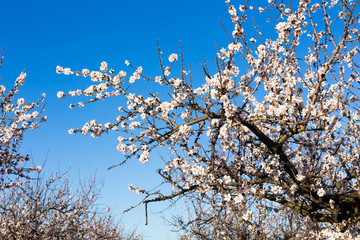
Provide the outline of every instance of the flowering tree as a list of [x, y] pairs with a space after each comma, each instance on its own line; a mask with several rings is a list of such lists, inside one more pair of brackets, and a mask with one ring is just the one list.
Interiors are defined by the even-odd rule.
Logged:
[[[198, 239], [255, 239], [311, 239], [317, 236], [314, 233], [321, 229], [317, 223], [312, 223], [309, 218], [305, 218], [281, 205], [276, 204], [258, 205], [256, 211], [258, 211], [256, 216], [249, 211], [252, 202], [247, 202], [248, 208], [236, 208], [235, 211], [224, 207], [218, 203], [219, 201], [214, 198], [210, 198], [206, 195], [201, 197], [194, 197], [188, 205], [188, 216], [185, 217], [181, 214], [173, 218], [173, 225], [185, 233], [182, 237], [183, 240]], [[256, 217], [255, 221], [251, 220]]]
[[39, 178], [33, 182], [26, 182], [20, 187], [2, 191], [0, 195], [0, 239], [101, 239], [132, 240], [141, 239], [141, 236], [134, 231], [127, 233], [120, 225], [115, 223], [114, 219], [109, 209], [103, 209], [96, 206], [96, 202], [99, 196], [99, 191], [93, 179], [87, 184], [82, 184], [80, 188], [75, 192], [71, 191], [66, 174], [57, 174], [46, 180]]
[[[1, 98], [0, 107], [1, 114], [0, 125], [0, 239], [7, 239], [123, 239], [134, 240], [142, 237], [134, 231], [127, 233], [120, 225], [115, 223], [114, 218], [110, 213], [110, 209], [102, 209], [96, 206], [96, 202], [99, 196], [99, 190], [92, 179], [89, 184], [82, 184], [80, 189], [76, 192], [71, 191], [67, 178], [65, 174], [58, 174], [46, 180], [41, 179], [39, 175], [42, 168], [38, 166], [25, 167], [25, 163], [29, 160], [29, 156], [20, 154], [19, 149], [23, 136], [26, 131], [35, 129], [43, 122], [47, 120], [46, 116], [40, 117], [43, 107], [39, 112], [34, 110], [44, 101], [45, 94], [37, 101], [33, 103], [26, 103], [24, 98], [18, 98], [19, 88], [25, 83], [26, 73], [22, 72], [16, 80], [13, 87], [7, 92], [5, 85], [0, 85], [0, 94]], [[0, 66], [2, 65], [3, 51], [0, 56]], [[29, 173], [36, 171], [38, 175], [33, 176]], [[35, 177], [35, 181], [31, 183], [31, 177]]]
[[[0, 85], [0, 98], [1, 96], [0, 109], [1, 114], [0, 121], [0, 189], [18, 186], [24, 183], [21, 179], [29, 178], [29, 173], [35, 171], [39, 172], [42, 170], [40, 166], [25, 167], [25, 162], [29, 161], [29, 157], [23, 155], [18, 152], [25, 131], [36, 129], [41, 122], [45, 122], [47, 120], [46, 116], [41, 117], [40, 115], [43, 110], [43, 107], [39, 112], [34, 110], [44, 101], [45, 94], [37, 101], [33, 103], [28, 103], [22, 98], [17, 97], [20, 87], [25, 83], [26, 73], [22, 72], [15, 82], [13, 87], [7, 92], [5, 85]], [[0, 56], [0, 68], [2, 64], [3, 54], [3, 49]]]
[[[115, 122], [100, 124], [95, 120], [88, 122], [81, 128], [71, 129], [70, 133], [91, 134], [94, 138], [113, 131], [120, 133], [117, 149], [126, 156], [117, 166], [132, 158], [137, 158], [144, 164], [149, 161], [151, 152], [160, 147], [168, 147], [173, 156], [159, 172], [165, 181], [173, 185], [173, 193], [165, 195], [131, 187], [134, 191], [145, 194], [144, 204], [186, 196], [209, 196], [228, 211], [249, 208], [251, 212], [243, 217], [254, 221], [260, 212], [254, 209], [276, 204], [292, 210], [314, 222], [328, 223], [343, 231], [354, 227], [360, 216], [360, 148], [359, 141], [360, 127], [358, 59], [360, 37], [358, 32], [360, 5], [359, 1], [331, 0], [315, 1], [305, 0], [284, 2], [275, 0], [261, 1], [242, 0], [239, 6], [234, 6], [227, 0], [228, 11], [234, 27], [231, 35], [227, 34], [230, 44], [216, 53], [217, 68], [214, 73], [204, 64], [204, 81], [201, 87], [194, 84], [190, 70], [184, 68], [181, 52], [181, 71], [177, 76], [171, 71], [179, 56], [172, 53], [168, 59], [170, 64], [166, 65], [159, 47], [160, 68], [163, 74], [151, 78], [144, 76], [142, 67], [135, 67], [128, 61], [124, 62], [135, 71], [126, 81], [127, 72], [109, 70], [106, 62], [101, 63], [100, 71], [75, 71], [68, 68], [57, 67], [58, 73], [88, 76], [95, 83], [84, 90], [57, 93], [59, 98], [80, 95], [88, 97], [86, 101], [71, 105], [70, 108], [83, 105], [110, 97], [123, 97], [127, 102], [127, 106], [119, 107], [119, 114]], [[150, 92], [147, 97], [132, 92], [138, 81], [143, 80], [161, 85], [162, 93]], [[248, 19], [255, 19], [254, 27], [248, 24]], [[268, 31], [261, 32], [262, 27]]]

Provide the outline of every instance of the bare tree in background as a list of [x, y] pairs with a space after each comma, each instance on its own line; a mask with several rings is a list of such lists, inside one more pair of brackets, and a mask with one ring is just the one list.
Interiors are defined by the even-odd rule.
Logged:
[[178, 229], [179, 233], [183, 232], [182, 240], [203, 239], [251, 239], [255, 240], [274, 239], [316, 239], [313, 233], [320, 230], [323, 226], [318, 223], [313, 223], [309, 218], [305, 218], [296, 212], [281, 205], [268, 203], [269, 204], [258, 204], [256, 209], [251, 208], [252, 202], [247, 203], [248, 207], [234, 209], [230, 210], [219, 204], [219, 200], [212, 199], [208, 196], [195, 196], [186, 203], [188, 210], [187, 214], [180, 213], [172, 218], [171, 224]]

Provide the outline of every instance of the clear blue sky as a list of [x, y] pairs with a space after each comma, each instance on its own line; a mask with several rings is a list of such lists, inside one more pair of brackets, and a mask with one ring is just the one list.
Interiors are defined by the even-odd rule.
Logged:
[[[131, 71], [124, 64], [124, 60], [129, 59], [135, 66], [142, 65], [145, 73], [153, 76], [159, 69], [157, 58], [156, 39], [159, 39], [161, 47], [165, 54], [180, 53], [179, 43], [182, 39], [186, 64], [191, 64], [197, 81], [204, 81], [200, 64], [205, 56], [211, 67], [215, 64], [215, 40], [220, 47], [228, 44], [219, 22], [219, 16], [226, 24], [231, 33], [232, 29], [227, 13], [227, 6], [223, 0], [169, 1], [162, 0], [150, 1], [141, 0], [135, 1], [113, 0], [91, 1], [26, 1], [1, 1], [0, 14], [0, 46], [6, 47], [4, 63], [0, 71], [1, 83], [10, 86], [21, 71], [25, 69], [28, 77], [25, 85], [21, 90], [20, 95], [29, 101], [37, 99], [44, 91], [47, 95], [45, 113], [49, 120], [38, 129], [26, 135], [22, 147], [22, 152], [31, 153], [35, 162], [40, 165], [47, 158], [45, 172], [49, 173], [70, 168], [70, 173], [75, 185], [78, 177], [85, 178], [89, 175], [96, 173], [97, 177], [104, 180], [101, 202], [108, 205], [117, 213], [138, 202], [140, 197], [128, 191], [129, 184], [146, 188], [154, 188], [161, 180], [154, 171], [162, 166], [161, 153], [144, 166], [135, 159], [122, 166], [107, 172], [107, 167], [121, 160], [122, 156], [116, 149], [116, 135], [109, 135], [98, 139], [77, 135], [68, 135], [67, 129], [81, 127], [85, 122], [96, 118], [101, 122], [113, 121], [118, 103], [116, 99], [80, 109], [69, 110], [68, 105], [72, 102], [76, 103], [79, 99], [72, 98], [60, 100], [55, 97], [58, 90], [67, 91], [85, 87], [91, 83], [88, 79], [56, 75], [55, 70], [57, 65], [74, 69], [88, 68], [92, 70], [98, 70], [101, 61], [108, 61], [110, 69]], [[163, 214], [153, 214], [164, 209], [168, 204], [150, 204], [149, 226], [145, 226], [144, 207], [140, 207], [123, 216], [123, 222], [129, 227], [137, 225], [140, 232], [144, 234], [146, 239], [176, 239], [177, 235], [170, 232], [171, 228], [165, 226], [161, 216], [170, 217], [172, 212], [167, 211]], [[182, 213], [181, 205], [175, 211]]]

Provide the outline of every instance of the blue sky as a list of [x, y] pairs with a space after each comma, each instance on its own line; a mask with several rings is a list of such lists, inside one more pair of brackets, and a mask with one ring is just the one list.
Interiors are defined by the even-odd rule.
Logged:
[[[103, 180], [104, 185], [100, 202], [110, 206], [117, 215], [130, 206], [136, 204], [142, 198], [128, 191], [128, 185], [150, 188], [156, 187], [161, 180], [154, 171], [162, 165], [161, 157], [166, 157], [166, 153], [157, 153], [155, 159], [144, 165], [135, 159], [122, 166], [107, 172], [107, 168], [121, 160], [122, 156], [116, 149], [116, 135], [108, 135], [98, 139], [77, 135], [68, 135], [67, 129], [80, 127], [88, 120], [96, 119], [100, 122], [113, 121], [117, 106], [122, 104], [115, 99], [79, 109], [70, 110], [68, 107], [71, 102], [76, 103], [78, 99], [70, 98], [61, 100], [56, 98], [57, 91], [75, 90], [90, 85], [89, 80], [79, 77], [70, 77], [56, 74], [55, 69], [57, 65], [74, 69], [88, 68], [92, 70], [99, 70], [100, 62], [105, 61], [117, 71], [124, 70], [131, 72], [123, 63], [127, 58], [136, 66], [143, 66], [145, 74], [153, 76], [159, 71], [156, 44], [158, 38], [165, 57], [172, 53], [180, 53], [179, 41], [182, 40], [186, 64], [191, 64], [195, 80], [200, 83], [204, 80], [200, 64], [205, 56], [211, 68], [215, 64], [215, 40], [220, 47], [228, 44], [219, 22], [220, 17], [231, 33], [232, 29], [224, 1], [213, 0], [151, 1], [116, 1], [112, 0], [94, 1], [35, 1], [2, 1], [0, 11], [0, 45], [5, 48], [4, 64], [0, 70], [1, 83], [9, 87], [24, 68], [27, 73], [27, 80], [20, 93], [27, 101], [35, 101], [44, 91], [47, 95], [45, 113], [49, 120], [38, 129], [27, 134], [21, 148], [23, 153], [30, 153], [37, 164], [41, 164], [46, 160], [45, 172], [49, 173], [59, 170], [69, 170], [75, 186], [79, 177], [83, 178], [96, 174], [99, 180]], [[122, 216], [123, 222], [128, 227], [137, 226], [139, 231], [143, 233], [146, 239], [176, 239], [177, 234], [171, 233], [171, 228], [165, 226], [162, 217], [170, 218], [173, 211], [182, 212], [182, 205], [163, 213], [157, 213], [167, 208], [166, 204], [150, 204], [149, 226], [145, 226], [144, 208], [142, 206]], [[157, 89], [146, 89], [153, 91]]]

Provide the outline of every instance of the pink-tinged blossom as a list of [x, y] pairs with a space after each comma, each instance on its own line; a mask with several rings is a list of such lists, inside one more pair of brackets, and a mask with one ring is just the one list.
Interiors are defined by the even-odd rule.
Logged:
[[17, 101], [17, 105], [19, 105], [19, 106], [24, 104], [25, 102], [24, 98], [19, 98]]
[[57, 66], [56, 69], [56, 73], [61, 74], [63, 72], [63, 68], [61, 66]]
[[230, 176], [226, 175], [225, 175], [223, 179], [224, 183], [226, 184], [230, 184], [232, 181]]
[[89, 76], [90, 72], [88, 69], [83, 69], [81, 73], [84, 77], [85, 77]]
[[125, 144], [120, 144], [122, 143], [118, 144], [117, 149], [119, 151], [123, 154], [125, 154], [126, 153], [128, 148], [127, 147]]
[[238, 42], [239, 43], [231, 43], [228, 45], [228, 49], [231, 51], [236, 52], [240, 51], [242, 48], [242, 44]]
[[171, 63], [178, 60], [178, 55], [176, 54], [172, 54], [170, 55], [168, 60], [170, 61], [168, 62], [172, 62]]
[[320, 188], [317, 192], [317, 193], [319, 197], [323, 197], [326, 193], [324, 189], [322, 188]]
[[242, 203], [244, 200], [244, 196], [242, 194], [238, 194], [234, 199], [235, 203]]
[[102, 63], [101, 61], [100, 71], [105, 72], [108, 70], [108, 65], [104, 60]]
[[183, 126], [182, 124], [179, 128], [179, 132], [185, 136], [188, 136], [192, 134], [193, 132], [191, 129], [191, 127], [185, 124]]
[[62, 73], [66, 75], [70, 75], [71, 73], [71, 69], [69, 68], [64, 68], [62, 72]]
[[143, 151], [139, 158], [139, 161], [144, 164], [148, 162], [149, 160], [149, 152], [147, 151]]

